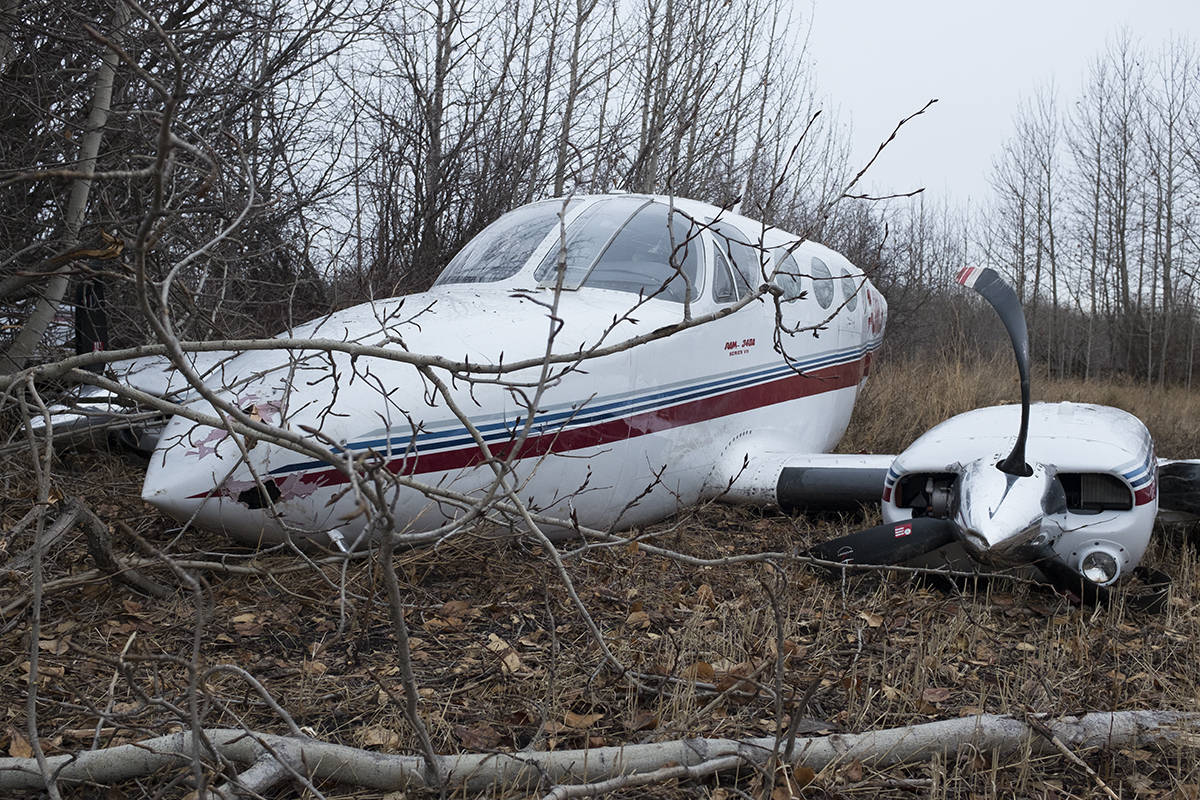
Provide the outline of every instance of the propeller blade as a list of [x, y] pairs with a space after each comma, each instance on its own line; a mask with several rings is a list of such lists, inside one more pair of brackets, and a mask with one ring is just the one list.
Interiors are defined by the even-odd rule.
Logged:
[[1004, 473], [1023, 477], [1031, 474], [1030, 468], [1025, 461], [1025, 448], [1028, 431], [1030, 400], [1030, 366], [1028, 333], [1022, 307], [1013, 289], [991, 268], [968, 268], [961, 269], [956, 279], [959, 283], [975, 290], [995, 309], [1010, 336], [1019, 369], [1022, 401], [1022, 416], [1017, 440], [1012, 451], [998, 466]]
[[809, 555], [826, 560], [849, 564], [899, 564], [928, 553], [957, 540], [959, 528], [951, 520], [928, 517], [917, 517], [910, 520], [889, 524], [883, 524], [817, 544], [808, 550]]

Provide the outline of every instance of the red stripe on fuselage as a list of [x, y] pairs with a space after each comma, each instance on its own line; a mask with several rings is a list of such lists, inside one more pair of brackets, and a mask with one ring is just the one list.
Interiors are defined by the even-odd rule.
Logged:
[[1157, 495], [1157, 481], [1151, 481], [1147, 486], [1135, 492], [1135, 505], [1144, 505], [1154, 500]]
[[[770, 382], [593, 425], [529, 436], [520, 447], [520, 458], [526, 458], [604, 445], [693, 423], [700, 422], [852, 386], [858, 383], [866, 372], [867, 357], [852, 362], [790, 376]], [[412, 476], [480, 465], [484, 459], [478, 445], [452, 450], [398, 457], [388, 462], [387, 468], [394, 473]], [[301, 479], [306, 485], [329, 486], [345, 483], [348, 479], [337, 468], [304, 474]], [[489, 443], [490, 454], [496, 458], [507, 458], [517, 444], [514, 440]]]

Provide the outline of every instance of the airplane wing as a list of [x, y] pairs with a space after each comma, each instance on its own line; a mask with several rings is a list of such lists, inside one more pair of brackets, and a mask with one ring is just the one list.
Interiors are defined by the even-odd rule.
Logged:
[[[49, 406], [55, 439], [82, 442], [99, 442], [110, 433], [117, 433], [124, 445], [147, 453], [153, 450], [165, 420], [162, 412], [138, 407], [106, 388], [81, 384], [59, 402]], [[107, 377], [152, 396], [183, 400], [193, 389], [165, 356], [152, 356], [111, 363], [106, 369]], [[209, 372], [229, 353], [215, 352], [192, 353], [194, 368], [203, 375]], [[36, 414], [29, 420], [34, 431], [40, 433], [46, 426], [45, 417]]]
[[1182, 460], [1158, 459], [1159, 510], [1159, 519], [1171, 522], [1193, 521], [1200, 520], [1200, 459]]
[[813, 510], [857, 510], [862, 504], [878, 504], [882, 496], [886, 475], [894, 460], [895, 455], [853, 454], [808, 454], [757, 452], [738, 459], [738, 463], [726, 468], [727, 472], [736, 475], [721, 494], [722, 500], [757, 504], [772, 503], [787, 512]]

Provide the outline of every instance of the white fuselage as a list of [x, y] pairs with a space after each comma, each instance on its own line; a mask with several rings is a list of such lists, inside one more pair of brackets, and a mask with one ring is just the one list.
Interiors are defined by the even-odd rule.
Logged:
[[[778, 336], [787, 357], [776, 351], [776, 304], [769, 295], [723, 317], [629, 349], [568, 365], [551, 365], [546, 381], [539, 366], [501, 375], [477, 373], [470, 383], [435, 367], [459, 413], [411, 363], [317, 351], [271, 350], [239, 353], [213, 370], [206, 382], [239, 409], [292, 432], [319, 431], [331, 454], [323, 461], [262, 440], [241, 438], [176, 416], [169, 422], [152, 459], [143, 495], [174, 517], [253, 541], [317, 536], [335, 529], [352, 541], [365, 524], [345, 461], [352, 457], [445, 492], [442, 499], [406, 485], [386, 488], [399, 534], [433, 530], [464, 514], [462, 503], [496, 491], [495, 470], [486, 464], [477, 434], [495, 459], [511, 458], [513, 468], [503, 484], [539, 513], [595, 528], [624, 528], [662, 518], [730, 483], [746, 454], [756, 449], [825, 453], [839, 441], [883, 330], [887, 306], [872, 285], [844, 258], [828, 249], [710, 206], [676, 200], [674, 206], [702, 222], [718, 217], [766, 252], [766, 277], [788, 253], [802, 266], [777, 308], [786, 327], [824, 327]], [[295, 329], [288, 336], [352, 341], [491, 366], [544, 356], [553, 325], [553, 354], [566, 355], [646, 334], [684, 321], [684, 303], [587, 285], [560, 293], [551, 321], [555, 290], [534, 274], [561, 238], [551, 231], [512, 276], [495, 281], [439, 285], [427, 292], [356, 306]], [[693, 319], [719, 311], [733, 302], [718, 294], [721, 238], [708, 231], [697, 234], [698, 264], [689, 311]], [[815, 292], [808, 259], [819, 259], [834, 275]], [[565, 220], [566, 225], [605, 197], [576, 200]], [[267, 482], [272, 504], [259, 499]], [[212, 411], [208, 402], [196, 401], [197, 410]]]

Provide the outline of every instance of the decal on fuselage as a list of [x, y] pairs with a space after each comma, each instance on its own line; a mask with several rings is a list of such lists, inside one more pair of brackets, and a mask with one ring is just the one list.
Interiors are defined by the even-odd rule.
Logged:
[[755, 346], [756, 342], [755, 338], [746, 338], [739, 341], [735, 340], [726, 342], [724, 346], [727, 355], [732, 356], [737, 356], [749, 353], [751, 348]]

